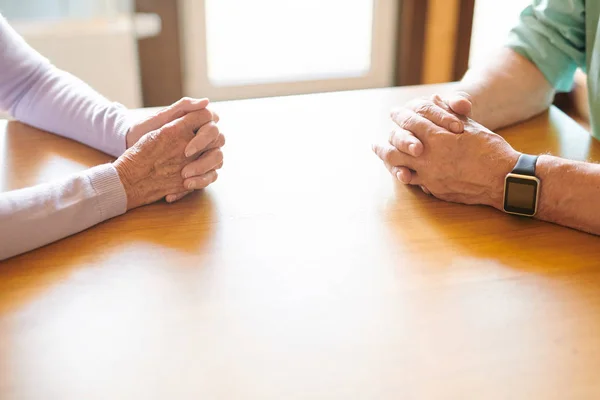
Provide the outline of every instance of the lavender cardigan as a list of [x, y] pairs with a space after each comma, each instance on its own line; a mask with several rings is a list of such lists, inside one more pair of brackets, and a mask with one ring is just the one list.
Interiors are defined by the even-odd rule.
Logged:
[[[129, 127], [127, 110], [119, 104], [110, 102], [81, 81], [69, 74], [59, 70], [28, 45], [9, 25], [0, 14], [0, 109], [6, 110], [16, 119], [33, 126], [73, 139], [117, 157], [125, 151], [125, 137]], [[102, 221], [124, 213], [127, 205], [126, 193], [112, 164], [104, 164], [61, 180], [10, 192], [0, 193], [0, 260], [31, 250], [86, 229]]]

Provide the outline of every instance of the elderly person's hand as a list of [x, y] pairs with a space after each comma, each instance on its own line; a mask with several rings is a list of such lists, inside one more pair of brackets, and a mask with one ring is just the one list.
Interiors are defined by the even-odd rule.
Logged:
[[[225, 139], [224, 135], [220, 133], [216, 124], [219, 120], [219, 116], [215, 113], [206, 109], [209, 103], [208, 98], [198, 99], [185, 97], [170, 106], [163, 109], [157, 113], [133, 125], [129, 131], [126, 138], [126, 144], [128, 149], [136, 143], [147, 133], [157, 130], [166, 124], [176, 120], [194, 111], [206, 110], [204, 117], [206, 121], [200, 128], [195, 137], [186, 145], [185, 154], [188, 158], [197, 154], [201, 151], [206, 151], [222, 147], [225, 143]], [[176, 193], [167, 193], [165, 199], [169, 202], [177, 201], [194, 190], [188, 190]], [[204, 139], [206, 136], [215, 137], [213, 141], [205, 146]], [[196, 168], [190, 167], [189, 172], [193, 172]]]
[[400, 150], [406, 137], [403, 130], [391, 135], [390, 143], [374, 145], [374, 150], [394, 175], [398, 166], [404, 166], [410, 169], [410, 184], [420, 186], [425, 192], [443, 200], [468, 204], [486, 204], [501, 210], [505, 175], [512, 170], [518, 160], [519, 154], [503, 138], [470, 119], [462, 117], [463, 133], [457, 135], [419, 115], [414, 115], [404, 120], [403, 129], [413, 133], [422, 145], [422, 149], [417, 157]]
[[[143, 205], [149, 204], [174, 193], [186, 193], [191, 190], [204, 188], [217, 179], [217, 170], [222, 166], [223, 155], [220, 149], [224, 140], [217, 129], [213, 129], [214, 123], [213, 113], [204, 108], [198, 111], [193, 111], [144, 135], [120, 157], [113, 163], [127, 194], [127, 210]], [[189, 151], [192, 146], [195, 150]]]
[[[467, 93], [461, 92], [456, 92], [454, 94], [442, 97], [439, 95], [434, 95], [430, 97], [414, 100], [402, 107], [392, 110], [391, 115], [392, 120], [399, 126], [392, 131], [390, 136], [394, 136], [396, 145], [399, 150], [408, 155], [418, 157], [423, 150], [423, 143], [406, 126], [412, 119], [421, 117], [430, 120], [435, 124], [451, 132], [458, 134], [462, 133], [464, 129], [464, 125], [460, 116], [468, 117], [471, 113], [472, 107], [471, 97]], [[412, 175], [410, 170], [407, 166], [401, 165], [396, 165], [391, 171], [402, 183], [409, 184]]]

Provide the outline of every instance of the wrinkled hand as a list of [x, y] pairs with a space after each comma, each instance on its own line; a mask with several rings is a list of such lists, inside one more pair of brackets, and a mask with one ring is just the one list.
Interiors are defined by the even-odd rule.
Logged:
[[[464, 92], [457, 92], [454, 94], [443, 98], [438, 95], [434, 95], [428, 98], [417, 99], [410, 102], [403, 107], [392, 110], [391, 115], [392, 120], [399, 126], [391, 132], [391, 135], [396, 137], [397, 146], [400, 151], [413, 156], [419, 156], [423, 150], [423, 145], [419, 139], [404, 126], [411, 118], [422, 117], [451, 132], [458, 134], [462, 133], [465, 128], [460, 116], [468, 117], [471, 113], [472, 107], [471, 96]], [[398, 165], [393, 172], [396, 177], [402, 182], [406, 184], [410, 183], [411, 172], [407, 166]]]
[[[214, 126], [212, 114], [206, 108], [199, 111], [193, 111], [146, 134], [113, 163], [127, 194], [127, 210], [143, 205], [149, 204], [174, 193], [186, 193], [191, 190], [204, 188], [216, 180], [218, 176], [216, 170], [222, 166], [223, 156], [219, 146], [210, 149], [210, 143], [218, 143], [221, 136], [218, 129], [200, 129], [207, 125]], [[199, 149], [206, 149], [199, 155], [185, 156], [192, 142]]]
[[[126, 141], [126, 145], [128, 149], [134, 145], [146, 134], [156, 130], [167, 124], [195, 111], [206, 110], [206, 117], [209, 118], [201, 127], [197, 134], [187, 145], [185, 149], [186, 156], [190, 157], [202, 151], [206, 151], [222, 147], [225, 142], [224, 136], [218, 132], [218, 128], [215, 124], [219, 121], [219, 116], [215, 113], [205, 108], [209, 105], [209, 99], [196, 99], [184, 97], [172, 105], [161, 110], [155, 114], [139, 122], [132, 126], [127, 134]], [[166, 200], [169, 202], [177, 201], [194, 190], [187, 190], [182, 192], [170, 193], [166, 194]], [[203, 147], [203, 138], [205, 135], [214, 136], [215, 130], [217, 130], [217, 137], [205, 147]]]
[[[517, 161], [519, 154], [503, 138], [470, 119], [462, 117], [463, 134], [456, 134], [439, 126], [420, 115], [415, 114], [404, 120], [402, 131], [396, 131], [391, 135], [389, 143], [374, 145], [373, 150], [384, 162], [392, 174], [397, 175], [397, 168], [401, 165], [410, 169], [408, 180], [412, 185], [420, 185], [425, 192], [443, 200], [468, 204], [486, 204], [501, 210], [505, 175], [512, 170]], [[411, 132], [423, 145], [417, 157], [399, 149], [405, 146], [406, 135], [404, 130]]]

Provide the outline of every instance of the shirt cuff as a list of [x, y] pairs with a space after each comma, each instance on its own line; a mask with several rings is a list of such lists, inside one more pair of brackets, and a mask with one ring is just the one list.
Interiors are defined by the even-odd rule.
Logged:
[[86, 174], [95, 192], [97, 201], [97, 207], [100, 213], [102, 220], [106, 220], [125, 213], [127, 210], [127, 196], [124, 187], [121, 182], [115, 167], [111, 164], [105, 164], [87, 170]]
[[520, 14], [520, 23], [511, 30], [506, 45], [533, 63], [557, 91], [566, 92], [571, 90], [576, 69], [585, 63], [585, 52], [578, 46], [582, 46], [578, 40], [577, 31], [571, 24], [577, 23], [572, 17], [551, 14], [552, 9], [546, 12], [536, 11], [535, 7], [529, 6]]

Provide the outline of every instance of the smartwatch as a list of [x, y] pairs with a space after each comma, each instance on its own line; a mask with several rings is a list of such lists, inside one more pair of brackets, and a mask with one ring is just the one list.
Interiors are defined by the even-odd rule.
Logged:
[[536, 214], [537, 210], [540, 184], [540, 180], [535, 175], [536, 163], [539, 156], [534, 156], [525, 154], [521, 154], [512, 172], [506, 175], [505, 180], [503, 206], [505, 212], [511, 214], [532, 217]]

